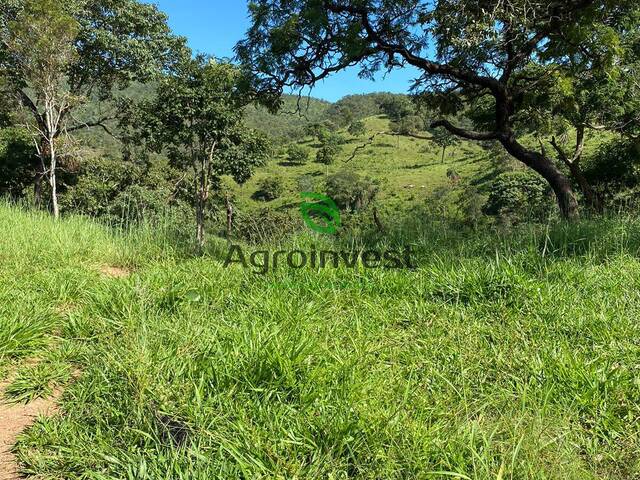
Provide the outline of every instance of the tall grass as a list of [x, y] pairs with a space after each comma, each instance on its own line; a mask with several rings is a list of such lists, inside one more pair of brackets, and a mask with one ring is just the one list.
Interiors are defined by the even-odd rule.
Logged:
[[[0, 240], [3, 315], [16, 325], [36, 325], [20, 334], [27, 347], [16, 350], [0, 335], [2, 359], [41, 357], [38, 366], [19, 364], [19, 382], [10, 389], [18, 399], [46, 393], [46, 382], [67, 382], [71, 364], [83, 373], [65, 392], [61, 415], [37, 421], [16, 448], [26, 472], [46, 478], [142, 479], [321, 478], [619, 479], [640, 477], [640, 385], [637, 381], [640, 301], [639, 222], [632, 218], [593, 219], [578, 224], [525, 227], [508, 232], [474, 231], [443, 224], [437, 228], [416, 224], [405, 238], [390, 231], [387, 237], [324, 239], [304, 234], [270, 248], [394, 248], [410, 243], [416, 253], [418, 268], [401, 270], [352, 268], [301, 269], [279, 268], [261, 276], [237, 265], [224, 269], [225, 243], [216, 243], [208, 256], [191, 257], [171, 248], [152, 230], [114, 234], [102, 226], [75, 217], [57, 223], [38, 215], [0, 206], [0, 221], [8, 228]], [[96, 266], [105, 264], [129, 265], [133, 274], [126, 278], [105, 278]], [[7, 301], [17, 291], [18, 301]]]

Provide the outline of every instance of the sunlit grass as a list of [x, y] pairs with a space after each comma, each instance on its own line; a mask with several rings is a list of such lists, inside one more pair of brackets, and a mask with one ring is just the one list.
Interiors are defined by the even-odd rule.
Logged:
[[[22, 438], [17, 451], [26, 471], [47, 478], [141, 479], [322, 478], [620, 479], [640, 476], [638, 352], [640, 304], [640, 223], [632, 218], [603, 219], [502, 232], [461, 230], [441, 223], [392, 225], [385, 239], [361, 239], [363, 248], [396, 248], [410, 242], [419, 265], [415, 270], [311, 269], [292, 270], [285, 267], [261, 276], [239, 267], [223, 268], [224, 244], [219, 244], [214, 255], [197, 258], [181, 254], [152, 229], [119, 234], [82, 219], [70, 218], [57, 223], [43, 216], [0, 206], [1, 306], [0, 361], [19, 372], [9, 393], [22, 400], [45, 394], [52, 384], [67, 384], [60, 416], [41, 420]], [[347, 237], [334, 242], [300, 235], [290, 245], [303, 250], [311, 245], [344, 248], [356, 241]], [[119, 265], [131, 270], [127, 278], [110, 278], [99, 273], [102, 265]], [[69, 379], [76, 368], [83, 373], [74, 383]]]

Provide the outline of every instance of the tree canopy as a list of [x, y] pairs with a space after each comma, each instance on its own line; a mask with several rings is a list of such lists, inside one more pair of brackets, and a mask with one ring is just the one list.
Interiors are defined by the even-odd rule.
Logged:
[[632, 25], [626, 20], [638, 8], [634, 0], [574, 0], [561, 2], [554, 0], [510, 0], [498, 3], [486, 0], [444, 0], [436, 2], [424, 0], [364, 0], [356, 2], [337, 0], [256, 0], [251, 5], [252, 24], [245, 39], [236, 46], [239, 57], [258, 73], [255, 80], [256, 87], [269, 95], [284, 89], [312, 86], [333, 73], [351, 66], [359, 66], [362, 77], [372, 77], [377, 71], [414, 66], [422, 73], [414, 82], [413, 93], [432, 96], [448, 114], [456, 113], [473, 104], [484, 101], [493, 113], [480, 131], [461, 128], [444, 119], [433, 123], [433, 127], [445, 128], [455, 135], [473, 140], [492, 140], [500, 142], [510, 154], [543, 176], [553, 188], [563, 215], [570, 218], [576, 215], [577, 204], [569, 181], [552, 160], [537, 151], [526, 148], [518, 141], [518, 123], [526, 95], [537, 88], [537, 78], [530, 77], [528, 68], [530, 64], [556, 62], [582, 49], [589, 56], [591, 50], [600, 49], [608, 60], [601, 68], [611, 67], [620, 56], [621, 25]]

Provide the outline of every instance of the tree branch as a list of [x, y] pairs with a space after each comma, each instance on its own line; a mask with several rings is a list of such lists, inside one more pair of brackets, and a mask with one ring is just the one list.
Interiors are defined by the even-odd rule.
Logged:
[[499, 132], [479, 132], [468, 130], [455, 126], [446, 120], [439, 120], [431, 124], [432, 129], [443, 127], [453, 134], [460, 137], [470, 140], [480, 141], [493, 140], [499, 140], [501, 133]]

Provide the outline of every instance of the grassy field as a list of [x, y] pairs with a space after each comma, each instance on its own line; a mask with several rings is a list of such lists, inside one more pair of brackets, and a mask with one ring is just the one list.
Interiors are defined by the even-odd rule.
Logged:
[[[290, 165], [284, 153], [270, 160], [264, 168], [260, 168], [249, 182], [241, 187], [234, 187], [241, 209], [253, 209], [265, 206], [272, 208], [285, 208], [289, 205], [296, 205], [300, 201], [298, 180], [302, 177], [310, 178], [321, 191], [322, 182], [326, 176], [342, 171], [353, 171], [380, 182], [379, 202], [392, 209], [409, 209], [418, 204], [424, 204], [426, 198], [439, 188], [450, 184], [446, 171], [453, 169], [465, 180], [477, 180], [486, 168], [490, 153], [484, 151], [474, 142], [464, 142], [447, 150], [444, 164], [441, 150], [430, 141], [403, 136], [378, 135], [370, 142], [371, 137], [380, 132], [390, 132], [389, 121], [383, 116], [366, 118], [365, 122], [367, 131], [364, 135], [356, 137], [350, 135], [345, 131], [340, 132], [347, 141], [333, 164], [328, 166], [316, 163], [315, 158], [320, 145], [316, 139], [306, 138], [298, 143], [309, 151], [309, 161], [303, 165]], [[275, 176], [282, 177], [287, 190], [282, 197], [271, 202], [256, 201], [251, 198], [259, 189], [260, 180]]]
[[[225, 269], [221, 261], [227, 245], [215, 245], [211, 255], [194, 259], [172, 248], [160, 228], [118, 235], [78, 217], [56, 223], [44, 216], [0, 206], [0, 372], [13, 377], [7, 396], [22, 401], [47, 394], [57, 385], [66, 385], [59, 415], [41, 419], [23, 435], [16, 451], [25, 472], [43, 478], [100, 479], [208, 479], [217, 478], [348, 479], [458, 478], [467, 479], [627, 479], [640, 477], [640, 325], [640, 222], [630, 219], [586, 221], [568, 226], [533, 227], [508, 233], [459, 231], [441, 223], [403, 226], [418, 265], [414, 270], [281, 268], [262, 276], [236, 266]], [[324, 239], [301, 236], [289, 248], [329, 247]], [[387, 241], [378, 248], [406, 246]]]

